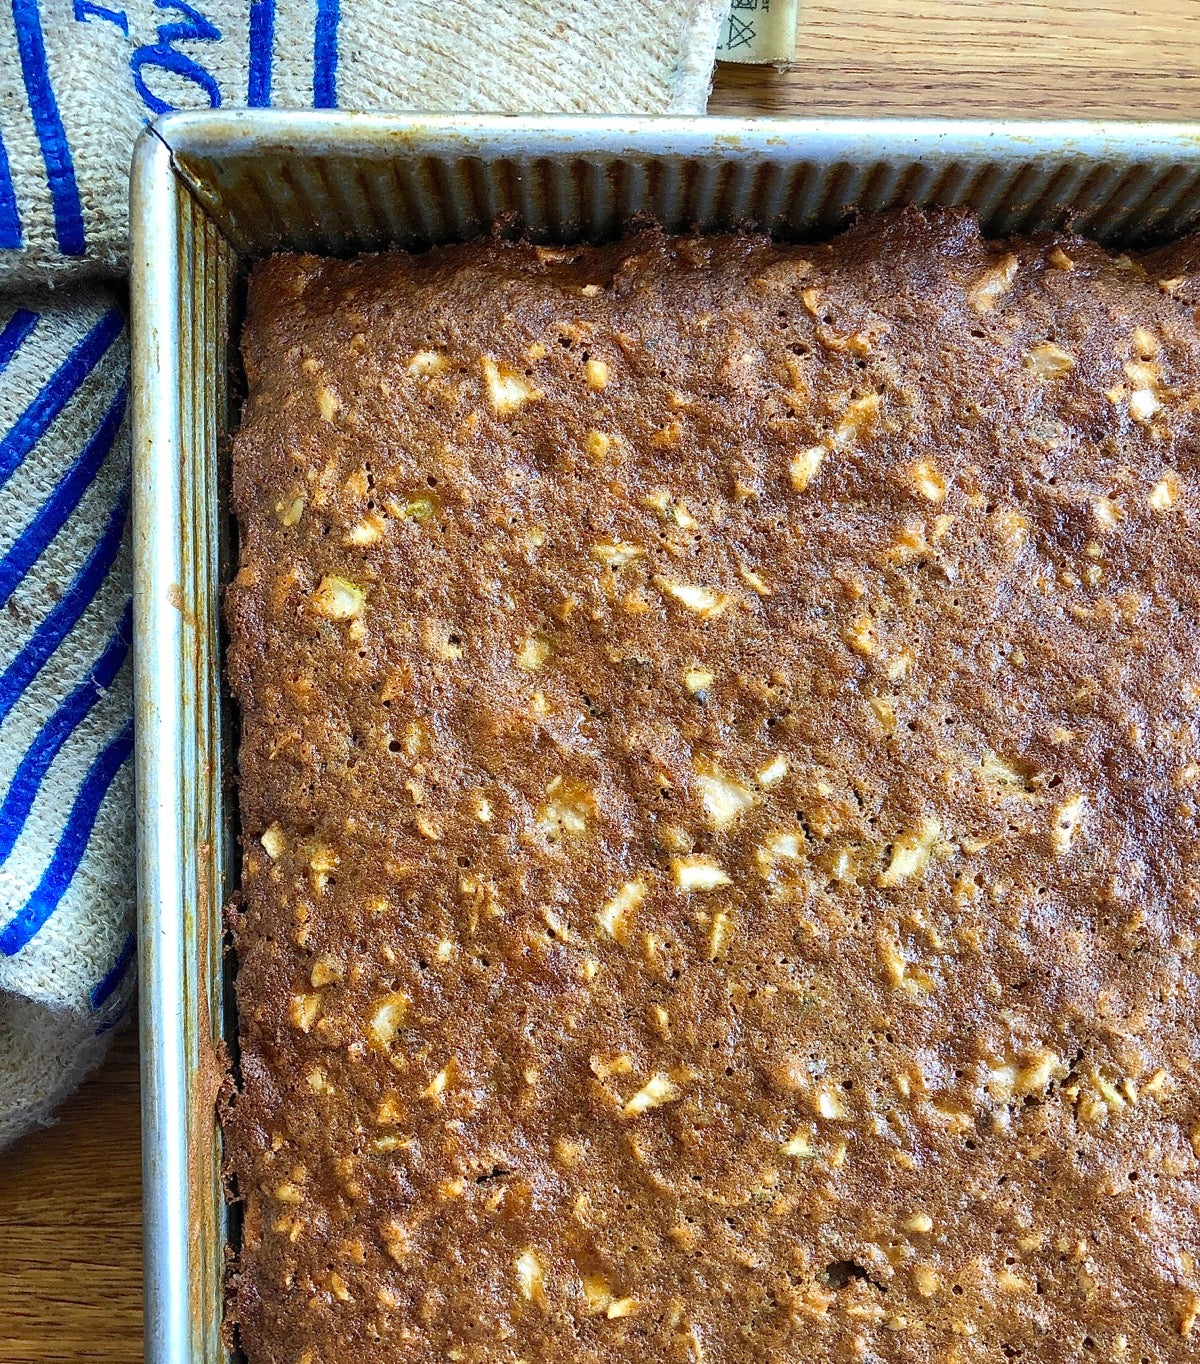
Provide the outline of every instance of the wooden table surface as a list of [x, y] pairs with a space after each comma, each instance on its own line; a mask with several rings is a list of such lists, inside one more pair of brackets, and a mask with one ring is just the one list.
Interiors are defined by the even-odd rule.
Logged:
[[[709, 111], [719, 113], [899, 114], [1009, 117], [1200, 118], [1200, 0], [820, 0], [801, 0], [798, 59], [790, 70], [724, 66], [718, 72]], [[0, 1155], [0, 1362], [131, 1361], [141, 1358], [140, 1154], [136, 1036], [132, 1027], [119, 1036], [108, 1062], [64, 1110], [60, 1124]]]

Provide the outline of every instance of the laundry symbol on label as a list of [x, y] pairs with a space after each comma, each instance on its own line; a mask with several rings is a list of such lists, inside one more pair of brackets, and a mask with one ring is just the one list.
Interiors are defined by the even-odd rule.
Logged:
[[755, 28], [752, 24], [737, 18], [731, 13], [729, 17], [726, 39], [723, 46], [726, 50], [730, 50], [751, 44], [755, 37]]

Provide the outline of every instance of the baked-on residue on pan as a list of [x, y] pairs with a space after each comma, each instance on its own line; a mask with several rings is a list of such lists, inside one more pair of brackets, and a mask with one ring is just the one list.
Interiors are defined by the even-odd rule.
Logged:
[[243, 344], [250, 391], [233, 461], [241, 566], [228, 595], [231, 681], [242, 708], [243, 903], [237, 927], [242, 1087], [225, 1129], [245, 1223], [228, 1308], [252, 1364], [600, 1361], [1185, 1361], [1200, 1347], [1200, 879], [1200, 340], [1190, 248], [1133, 261], [1072, 237], [986, 242], [969, 217], [911, 212], [861, 223], [826, 245], [784, 246], [753, 236], [674, 240], [650, 231], [600, 249], [493, 242], [340, 261], [282, 255], [254, 269]]

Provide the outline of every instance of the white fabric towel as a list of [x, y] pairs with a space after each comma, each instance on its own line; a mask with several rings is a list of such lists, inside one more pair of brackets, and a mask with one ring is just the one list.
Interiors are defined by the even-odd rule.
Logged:
[[13, 0], [0, 14], [0, 284], [35, 282], [88, 270], [119, 273], [126, 262], [128, 162], [133, 141], [141, 125], [167, 109], [230, 106], [503, 112], [701, 113], [707, 100], [724, 0], [426, 0]]
[[49, 302], [26, 298], [0, 299], [0, 485], [5, 513], [0, 520], [0, 1145], [40, 1122], [103, 1054], [106, 1033], [123, 1012], [133, 987], [133, 844], [130, 695], [128, 343], [124, 317], [113, 296], [93, 290]]

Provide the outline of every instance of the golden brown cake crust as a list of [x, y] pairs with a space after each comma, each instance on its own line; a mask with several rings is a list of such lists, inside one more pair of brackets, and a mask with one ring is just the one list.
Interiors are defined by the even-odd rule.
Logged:
[[1200, 344], [1189, 289], [1074, 237], [986, 243], [968, 217], [902, 212], [809, 248], [744, 237], [676, 241], [649, 231], [608, 248], [553, 251], [499, 242], [346, 261], [280, 256], [254, 269], [243, 345], [250, 390], [233, 462], [241, 568], [228, 596], [231, 678], [242, 709], [243, 902], [237, 925], [242, 1087], [225, 1132], [245, 1224], [229, 1305], [251, 1364], [600, 1361], [1184, 1361], [1200, 1342], [1200, 1077], [1197, 1072], [1200, 645]]

